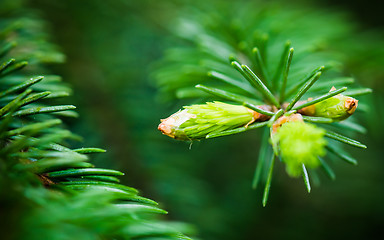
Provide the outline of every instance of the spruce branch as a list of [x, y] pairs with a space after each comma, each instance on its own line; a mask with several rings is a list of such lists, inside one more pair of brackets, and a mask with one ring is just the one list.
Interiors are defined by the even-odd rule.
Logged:
[[[338, 154], [341, 159], [351, 162], [355, 161], [338, 153], [339, 145], [330, 151], [328, 138], [361, 148], [367, 148], [362, 143], [331, 131], [334, 126], [348, 126], [344, 122], [352, 116], [358, 107], [358, 100], [352, 97], [370, 93], [370, 89], [361, 88], [348, 91], [346, 85], [351, 85], [355, 80], [342, 76], [336, 69], [330, 70], [335, 64], [331, 63], [332, 58], [318, 57], [323, 61], [306, 62], [300, 61], [313, 55], [318, 56], [316, 51], [305, 51], [312, 48], [311, 44], [300, 42], [295, 48], [295, 57], [293, 47], [294, 41], [270, 41], [275, 37], [268, 28], [264, 38], [256, 37], [257, 41], [241, 37], [247, 36], [247, 32], [259, 32], [258, 23], [262, 26], [263, 19], [255, 16], [253, 24], [243, 28], [237, 42], [230, 37], [213, 30], [218, 28], [225, 29], [229, 28], [225, 23], [229, 20], [224, 18], [217, 21], [215, 27], [199, 22], [193, 17], [186, 17], [189, 24], [195, 26], [197, 30], [186, 37], [195, 48], [188, 61], [177, 60], [177, 52], [165, 61], [166, 67], [159, 69], [156, 76], [162, 87], [171, 85], [173, 89], [181, 88], [186, 89], [193, 86], [211, 95], [213, 101], [218, 97], [228, 101], [227, 108], [239, 108], [260, 114], [250, 122], [251, 114], [239, 121], [235, 121], [234, 115], [226, 110], [217, 108], [213, 114], [207, 112], [205, 104], [187, 106], [160, 124], [159, 128], [163, 133], [176, 139], [189, 141], [207, 139], [239, 133], [266, 126], [270, 136], [263, 138], [253, 182], [254, 189], [258, 184], [263, 171], [267, 177], [263, 198], [263, 207], [266, 203], [272, 176], [274, 157], [280, 158], [285, 165], [288, 175], [292, 177], [302, 176], [308, 192], [311, 192], [310, 177], [314, 169], [321, 169], [332, 179], [336, 178], [334, 172], [326, 162], [326, 151]], [[349, 131], [361, 132], [365, 129], [355, 122]], [[197, 76], [207, 71], [209, 78], [199, 83]], [[226, 58], [230, 59], [230, 64], [236, 71], [222, 65]], [[183, 64], [196, 71], [186, 72], [180, 69]], [[273, 153], [272, 161], [269, 157], [270, 145], [272, 145]], [[179, 116], [185, 114], [192, 114], [185, 109], [193, 109], [193, 115]], [[175, 118], [183, 118], [181, 122], [175, 125]], [[185, 130], [194, 129], [192, 134], [185, 134]], [[212, 63], [208, 65], [199, 65], [203, 61]], [[272, 61], [270, 55], [277, 57]], [[289, 40], [295, 36], [286, 36]], [[171, 80], [165, 78], [172, 75]], [[211, 123], [208, 130], [207, 122]]]

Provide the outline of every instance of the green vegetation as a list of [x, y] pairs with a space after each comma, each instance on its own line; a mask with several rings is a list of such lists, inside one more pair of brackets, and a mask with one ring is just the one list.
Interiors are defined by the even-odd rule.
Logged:
[[176, 229], [187, 231], [189, 227], [183, 224], [167, 223], [158, 219], [154, 215], [168, 213], [158, 207], [155, 201], [139, 196], [136, 189], [120, 184], [118, 177], [125, 174], [115, 170], [99, 168], [90, 163], [87, 154], [106, 152], [98, 148], [89, 148], [71, 149], [66, 146], [69, 139], [78, 139], [79, 137], [64, 128], [66, 118], [77, 117], [77, 113], [72, 111], [75, 107], [71, 105], [55, 105], [56, 99], [70, 94], [71, 89], [63, 84], [60, 77], [55, 75], [32, 77], [33, 72], [44, 71], [44, 64], [62, 62], [63, 56], [47, 40], [42, 29], [44, 25], [39, 18], [21, 17], [14, 15], [8, 15], [0, 19], [2, 25], [0, 54], [5, 61], [1, 64], [0, 74], [1, 82], [0, 98], [1, 106], [0, 141], [1, 145], [0, 158], [0, 189], [1, 205], [5, 207], [1, 213], [7, 220], [2, 225], [2, 239], [160, 239], [190, 239]]
[[[355, 3], [342, 4], [331, 1], [241, 1], [203, 0], [129, 1], [75, 0], [57, 1], [35, 0], [3, 0], [0, 4], [0, 140], [0, 193], [1, 239], [181, 239], [189, 237], [193, 239], [324, 239], [331, 238], [362, 239], [373, 238], [380, 234], [384, 211], [382, 185], [384, 181], [381, 143], [383, 139], [383, 106], [384, 49], [380, 8], [368, 2], [351, 11]], [[192, 134], [179, 141], [166, 136], [156, 129], [161, 121], [181, 109], [199, 117], [190, 119], [179, 130]], [[303, 158], [290, 157], [302, 154]]]

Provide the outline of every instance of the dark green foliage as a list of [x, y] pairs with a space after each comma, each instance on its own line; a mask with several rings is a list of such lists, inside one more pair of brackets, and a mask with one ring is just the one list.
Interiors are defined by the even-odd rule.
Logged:
[[0, 146], [0, 187], [1, 239], [153, 239], [190, 239], [179, 231], [190, 231], [190, 227], [184, 224], [167, 222], [159, 219], [158, 214], [166, 214], [167, 212], [158, 207], [156, 202], [140, 196], [137, 190], [119, 183], [118, 176], [125, 175], [121, 172], [109, 169], [97, 168], [91, 163], [87, 154], [104, 152], [103, 149], [93, 148], [70, 149], [66, 142], [71, 139], [79, 139], [76, 135], [65, 129], [65, 123], [69, 117], [76, 117], [77, 113], [70, 111], [76, 107], [69, 105], [54, 105], [55, 99], [69, 94], [72, 90], [60, 81], [60, 77], [52, 75], [45, 77], [32, 75], [36, 72], [44, 71], [44, 63], [61, 63], [64, 58], [47, 39], [43, 22], [40, 18], [14, 14], [12, 9], [2, 8], [6, 5], [0, 4], [0, 56]]

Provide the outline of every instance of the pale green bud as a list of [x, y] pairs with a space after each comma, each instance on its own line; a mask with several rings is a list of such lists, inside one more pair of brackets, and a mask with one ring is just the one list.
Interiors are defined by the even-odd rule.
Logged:
[[[347, 118], [352, 115], [355, 111], [358, 105], [358, 100], [351, 97], [340, 94], [332, 97], [313, 105], [307, 107], [300, 110], [299, 112], [304, 113], [302, 114], [313, 116], [330, 118], [336, 120], [343, 120]], [[331, 91], [335, 90], [334, 86]]]
[[324, 156], [326, 152], [324, 148], [327, 142], [324, 138], [325, 130], [315, 126], [315, 125], [305, 123], [301, 121], [290, 121], [281, 125], [272, 136], [272, 144], [278, 144], [280, 149], [280, 154], [283, 162], [286, 163], [286, 172], [293, 177], [297, 177], [301, 175], [302, 171], [302, 164], [309, 168], [317, 168], [320, 164], [319, 157]]
[[204, 104], [185, 106], [184, 109], [179, 111], [167, 118], [162, 120], [158, 128], [163, 134], [179, 140], [196, 140], [205, 138], [209, 134], [232, 129], [242, 126], [247, 126], [251, 123], [260, 118], [261, 114], [254, 111], [243, 106], [228, 104], [216, 101], [217, 102], [208, 102]]

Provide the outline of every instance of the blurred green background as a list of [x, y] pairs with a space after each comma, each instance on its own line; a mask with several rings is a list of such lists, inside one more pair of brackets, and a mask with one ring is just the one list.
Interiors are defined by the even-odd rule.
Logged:
[[[165, 102], [157, 95], [158, 90], [151, 75], [158, 60], [162, 58], [166, 49], [181, 43], [169, 31], [181, 10], [198, 5], [201, 1], [153, 1], [149, 0], [137, 1], [68, 0], [62, 1], [28, 0], [29, 6], [38, 10], [41, 15], [49, 21], [53, 39], [67, 56], [66, 64], [51, 67], [74, 87], [73, 102], [77, 105], [81, 117], [72, 122], [72, 130], [85, 138], [84, 145], [102, 147], [108, 150], [107, 155], [96, 156], [95, 161], [101, 167], [116, 167], [127, 173], [123, 182], [141, 190], [142, 194], [157, 201], [170, 212], [167, 218], [188, 222], [195, 225], [199, 231], [199, 237], [206, 240], [221, 239], [371, 239], [377, 236], [384, 236], [384, 184], [383, 138], [383, 97], [384, 57], [377, 56], [377, 52], [383, 52], [383, 19], [380, 14], [380, 7], [374, 2], [367, 2], [363, 5], [357, 1], [311, 1], [312, 8], [345, 12], [356, 27], [353, 35], [347, 36], [344, 42], [334, 43], [346, 54], [351, 57], [347, 63], [350, 74], [356, 77], [362, 86], [374, 88], [374, 95], [359, 99], [373, 107], [366, 115], [357, 116], [367, 126], [368, 134], [357, 137], [369, 147], [364, 151], [348, 148], [352, 155], [360, 161], [358, 167], [339, 162], [333, 164], [337, 177], [336, 181], [331, 181], [322, 176], [322, 186], [316, 187], [308, 194], [301, 179], [291, 179], [286, 174], [282, 165], [277, 165], [271, 189], [268, 206], [262, 209], [261, 203], [262, 191], [250, 189], [258, 152], [260, 130], [243, 134], [194, 143], [190, 149], [189, 143], [178, 142], [162, 135], [156, 130], [160, 119], [166, 117], [182, 106], [179, 101]], [[350, 38], [360, 38], [360, 32], [372, 29], [372, 33], [361, 40], [361, 46], [354, 48], [349, 43]], [[201, 8], [207, 5], [220, 4], [220, 1], [205, 1]]]

